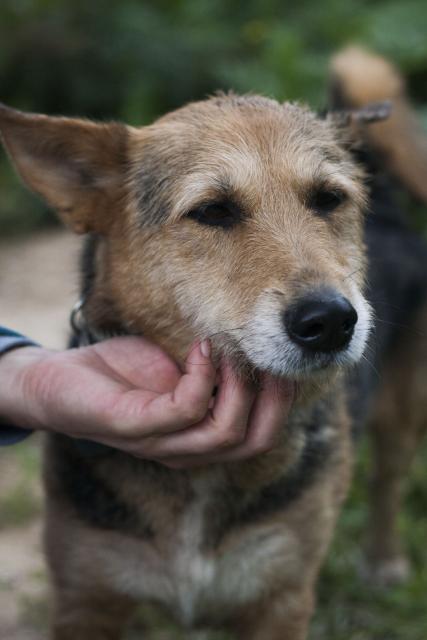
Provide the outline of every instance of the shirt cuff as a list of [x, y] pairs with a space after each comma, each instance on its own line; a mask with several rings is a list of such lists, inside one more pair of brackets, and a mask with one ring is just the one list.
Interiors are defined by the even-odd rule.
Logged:
[[0, 423], [0, 447], [12, 445], [16, 444], [22, 441], [32, 434], [32, 430], [20, 428], [12, 425], [4, 424], [4, 425]]
[[[9, 329], [0, 326], [0, 356], [16, 348], [27, 346], [41, 346], [27, 338]], [[0, 447], [15, 444], [22, 441], [30, 435], [32, 431], [28, 429], [25, 429], [3, 422], [0, 417]]]

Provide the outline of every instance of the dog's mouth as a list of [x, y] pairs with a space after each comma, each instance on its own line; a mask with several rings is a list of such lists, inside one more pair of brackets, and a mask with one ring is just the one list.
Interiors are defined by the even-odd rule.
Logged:
[[338, 369], [346, 367], [352, 364], [355, 360], [344, 350], [339, 350], [329, 353], [308, 354], [290, 345], [284, 350], [275, 349], [273, 353], [267, 349], [260, 351], [257, 347], [249, 348], [247, 352], [243, 352], [236, 347], [236, 368], [244, 372], [245, 377], [255, 380], [255, 385], [259, 376], [268, 375], [281, 380], [285, 379], [297, 382], [324, 377], [335, 373]]

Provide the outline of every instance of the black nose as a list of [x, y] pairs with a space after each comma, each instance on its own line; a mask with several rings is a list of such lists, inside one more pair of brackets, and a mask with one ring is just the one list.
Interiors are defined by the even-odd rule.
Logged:
[[348, 345], [353, 334], [354, 327], [358, 319], [357, 312], [348, 300], [335, 291], [324, 289], [302, 298], [285, 313], [285, 325], [289, 335], [294, 342], [303, 348], [316, 352], [328, 352], [342, 349]]

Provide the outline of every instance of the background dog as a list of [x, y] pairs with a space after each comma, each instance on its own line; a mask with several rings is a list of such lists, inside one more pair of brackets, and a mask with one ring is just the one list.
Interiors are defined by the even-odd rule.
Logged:
[[[350, 154], [357, 117], [320, 119], [306, 109], [261, 98], [230, 95], [192, 104], [142, 129], [42, 116], [27, 116], [3, 107], [0, 112], [0, 128], [16, 167], [31, 188], [42, 195], [76, 231], [91, 233], [85, 255], [85, 317], [92, 341], [117, 333], [145, 333], [181, 361], [194, 337], [212, 336], [217, 355], [227, 354], [240, 374], [256, 377], [263, 369], [298, 382], [298, 397], [280, 444], [252, 461], [189, 471], [172, 471], [109, 449], [92, 456], [65, 437], [50, 437], [46, 460], [46, 483], [48, 498], [47, 548], [56, 594], [55, 638], [118, 638], [136, 601], [150, 599], [166, 606], [187, 626], [207, 624], [235, 629], [239, 638], [304, 638], [312, 609], [314, 583], [350, 476], [350, 423], [372, 420], [380, 450], [371, 558], [376, 575], [384, 580], [402, 574], [402, 561], [396, 542], [394, 523], [401, 474], [406, 468], [423, 425], [425, 362], [413, 333], [403, 336], [399, 324], [421, 324], [426, 291], [423, 274], [427, 256], [423, 243], [405, 227], [378, 176], [369, 187], [375, 213], [363, 224], [367, 193], [360, 161], [374, 174], [371, 155]], [[373, 99], [397, 97], [398, 109], [388, 124], [377, 124], [367, 136], [370, 144], [386, 138], [391, 169], [398, 172], [402, 161], [390, 130], [401, 133], [422, 171], [424, 156], [411, 129], [399, 79], [383, 62], [354, 51], [335, 60], [335, 93], [346, 106], [362, 106]], [[370, 340], [375, 349], [375, 368], [387, 366], [380, 384], [363, 358], [349, 384], [342, 372], [362, 358], [371, 325], [370, 306], [363, 293], [365, 268], [364, 237], [372, 257], [368, 294], [380, 320]], [[402, 177], [414, 191], [420, 181], [407, 171]]]

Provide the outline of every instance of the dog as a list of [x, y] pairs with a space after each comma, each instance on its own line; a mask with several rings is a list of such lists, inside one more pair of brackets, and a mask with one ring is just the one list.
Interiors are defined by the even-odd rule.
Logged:
[[[334, 58], [332, 91], [335, 110], [321, 117], [304, 107], [256, 96], [219, 95], [186, 106], [142, 128], [22, 113], [4, 106], [0, 107], [0, 131], [13, 163], [27, 185], [44, 199], [76, 233], [87, 234], [83, 262], [84, 337], [91, 343], [112, 335], [142, 334], [160, 345], [181, 364], [195, 338], [211, 337], [215, 358], [226, 355], [239, 375], [255, 378], [262, 370], [295, 381], [298, 390], [290, 417], [274, 447], [250, 460], [183, 470], [172, 469], [107, 448], [92, 452], [63, 435], [49, 435], [45, 454], [46, 520], [46, 552], [54, 591], [53, 640], [119, 640], [137, 603], [146, 600], [167, 608], [187, 630], [203, 626], [225, 629], [243, 640], [304, 640], [313, 609], [315, 586], [350, 480], [353, 452], [352, 433], [368, 422], [373, 432], [376, 456], [370, 541], [367, 553], [369, 574], [382, 583], [402, 578], [408, 572], [396, 530], [402, 483], [427, 420], [427, 352], [419, 334], [427, 320], [427, 248], [410, 229], [393, 199], [391, 175], [426, 201], [426, 158], [399, 75], [386, 60], [353, 48]], [[383, 108], [366, 106], [387, 99], [394, 101], [390, 119], [378, 122]], [[78, 326], [73, 346], [82, 344]]]

